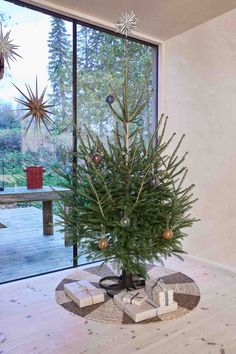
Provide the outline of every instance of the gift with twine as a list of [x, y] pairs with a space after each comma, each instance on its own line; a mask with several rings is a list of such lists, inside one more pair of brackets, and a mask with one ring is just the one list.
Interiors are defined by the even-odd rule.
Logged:
[[81, 280], [76, 282], [64, 285], [64, 291], [67, 296], [71, 299], [80, 307], [84, 307], [88, 306], [105, 301], [105, 291], [102, 289], [97, 288], [91, 284], [91, 283], [86, 280]]

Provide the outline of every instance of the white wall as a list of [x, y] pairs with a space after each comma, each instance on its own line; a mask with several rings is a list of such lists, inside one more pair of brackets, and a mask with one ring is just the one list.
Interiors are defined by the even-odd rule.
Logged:
[[184, 33], [165, 42], [165, 113], [170, 116], [169, 130], [175, 130], [180, 136], [184, 131], [187, 135], [182, 148], [190, 153], [187, 162], [189, 169], [189, 181], [196, 183], [195, 194], [199, 199], [194, 209], [194, 214], [202, 219], [190, 232], [190, 236], [185, 242], [185, 248], [190, 254], [229, 266], [236, 267], [236, 9]]

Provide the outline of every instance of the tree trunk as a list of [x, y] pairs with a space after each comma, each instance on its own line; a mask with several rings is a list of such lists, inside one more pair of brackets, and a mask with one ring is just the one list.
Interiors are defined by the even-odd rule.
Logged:
[[133, 281], [133, 277], [132, 273], [128, 273], [123, 269], [122, 268], [122, 273], [121, 278], [123, 287], [127, 289], [135, 289], [135, 285]]

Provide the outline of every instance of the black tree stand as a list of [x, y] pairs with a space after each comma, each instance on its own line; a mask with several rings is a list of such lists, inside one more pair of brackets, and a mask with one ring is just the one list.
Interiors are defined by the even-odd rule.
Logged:
[[[136, 275], [131, 274], [127, 274], [125, 270], [122, 270], [122, 274], [119, 276], [107, 276], [100, 279], [99, 283], [100, 287], [106, 290], [107, 294], [111, 297], [112, 297], [116, 294], [125, 289], [130, 290], [138, 289], [144, 287], [145, 285], [145, 280]], [[111, 284], [107, 284], [105, 283], [109, 281], [109, 282], [114, 282]]]

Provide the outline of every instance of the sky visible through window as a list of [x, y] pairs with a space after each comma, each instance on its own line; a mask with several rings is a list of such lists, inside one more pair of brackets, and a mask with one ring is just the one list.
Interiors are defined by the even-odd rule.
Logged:
[[[5, 34], [7, 30], [11, 30], [11, 37], [14, 41], [15, 44], [19, 45], [18, 53], [23, 57], [21, 58], [17, 57], [17, 61], [11, 62], [10, 61], [11, 69], [7, 67], [5, 70], [6, 74], [3, 80], [0, 81], [0, 101], [9, 101], [13, 104], [13, 97], [16, 97], [18, 93], [12, 84], [14, 82], [19, 88], [23, 88], [25, 83], [30, 84], [31, 87], [35, 87], [35, 78], [38, 77], [40, 90], [47, 86], [50, 91], [50, 83], [48, 80], [48, 47], [47, 43], [48, 39], [48, 35], [51, 29], [50, 24], [50, 16], [44, 14], [39, 12], [35, 11], [0, 0], [0, 11], [7, 16], [6, 21], [3, 22], [3, 29]], [[70, 22], [64, 21], [69, 34], [71, 31], [72, 26]], [[7, 19], [9, 15], [11, 18]]]

